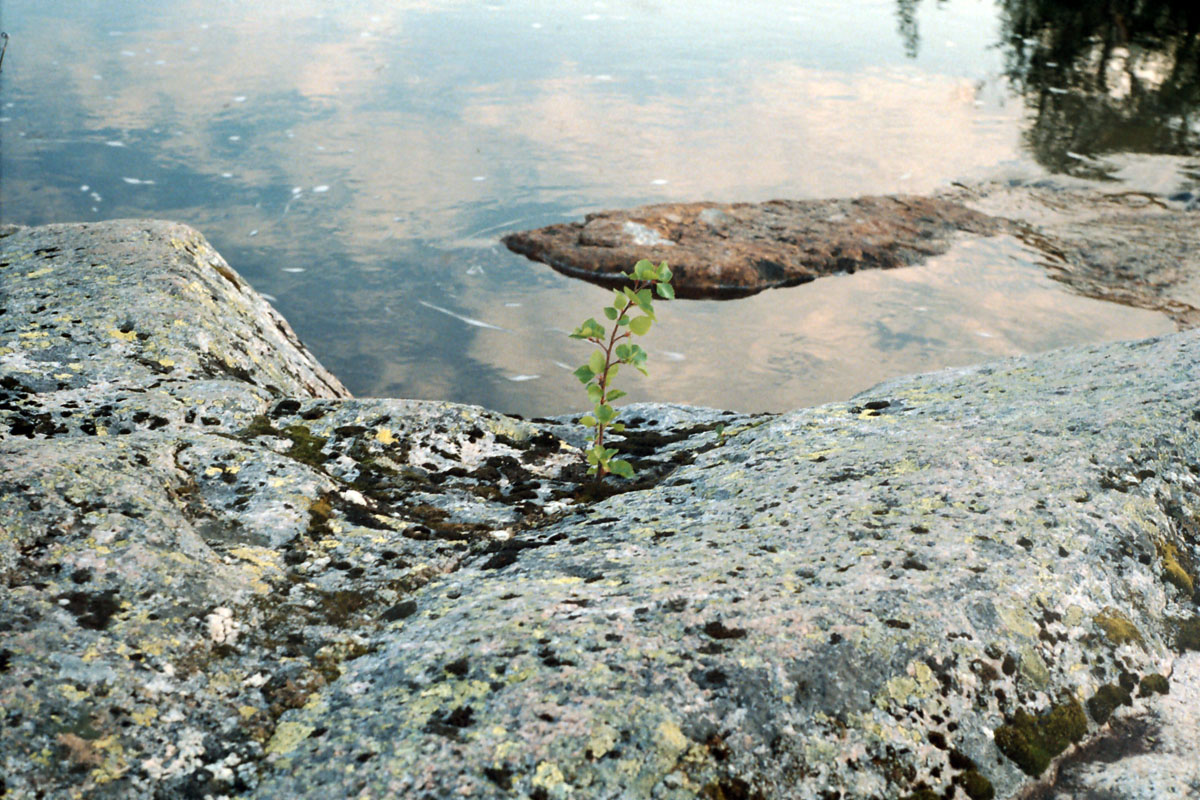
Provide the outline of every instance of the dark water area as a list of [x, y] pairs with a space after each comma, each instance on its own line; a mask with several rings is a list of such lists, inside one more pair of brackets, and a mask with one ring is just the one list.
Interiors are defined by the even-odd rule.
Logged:
[[[357, 394], [444, 399], [533, 416], [577, 410], [587, 402], [570, 372], [588, 353], [564, 334], [603, 305], [607, 293], [509, 253], [498, 241], [507, 232], [580, 218], [589, 211], [664, 201], [750, 201], [932, 191], [952, 181], [1061, 173], [1121, 180], [1131, 154], [1153, 154], [1186, 176], [1198, 149], [1197, 10], [1184, 2], [1088, 4], [973, 0], [838, 0], [668, 3], [639, 0], [570, 3], [377, 0], [265, 2], [3, 0], [0, 27], [12, 36], [0, 75], [0, 222], [25, 224], [135, 217], [171, 218], [194, 225], [285, 314], [313, 352]], [[1173, 329], [1163, 316], [1076, 297], [1046, 278], [1035, 254], [1013, 240], [999, 239], [962, 248], [914, 269], [834, 277], [737, 301], [666, 303], [648, 340], [650, 378], [626, 381], [630, 397], [749, 410], [782, 410], [846, 397], [886, 377], [1070, 344], [1151, 335]]]

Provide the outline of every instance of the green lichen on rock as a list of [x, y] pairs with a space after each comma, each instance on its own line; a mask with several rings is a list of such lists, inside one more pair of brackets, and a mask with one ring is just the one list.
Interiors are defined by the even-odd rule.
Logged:
[[1143, 644], [1142, 634], [1132, 622], [1125, 615], [1115, 608], [1107, 607], [1093, 617], [1093, 621], [1103, 632], [1110, 642], [1115, 645], [1132, 644]]
[[995, 796], [995, 790], [991, 782], [978, 771], [973, 769], [965, 771], [960, 777], [960, 785], [966, 795], [972, 800], [993, 800]]
[[1028, 775], [1036, 777], [1046, 770], [1053, 758], [1065, 751], [1067, 747], [1083, 738], [1087, 732], [1087, 721], [1083, 707], [1074, 698], [1053, 707], [1043, 714], [1035, 716], [1020, 708], [1016, 711], [1009, 722], [997, 728], [994, 733], [994, 740], [1000, 751], [1010, 758]]
[[1157, 673], [1153, 673], [1144, 676], [1139, 683], [1139, 696], [1144, 697], [1153, 694], [1158, 694], [1165, 695], [1170, 693], [1170, 683], [1166, 677]]
[[1172, 620], [1171, 625], [1173, 629], [1175, 647], [1179, 652], [1190, 651], [1200, 651], [1200, 615], [1187, 618], [1183, 618]]
[[1179, 547], [1169, 541], [1161, 541], [1157, 544], [1164, 571], [1164, 580], [1177, 588], [1185, 597], [1192, 598], [1196, 593], [1196, 582], [1190, 559], [1180, 551]]
[[1104, 724], [1119, 705], [1131, 705], [1132, 699], [1129, 690], [1116, 684], [1106, 684], [1101, 686], [1093, 696], [1088, 699], [1086, 704], [1089, 714], [1097, 724]]

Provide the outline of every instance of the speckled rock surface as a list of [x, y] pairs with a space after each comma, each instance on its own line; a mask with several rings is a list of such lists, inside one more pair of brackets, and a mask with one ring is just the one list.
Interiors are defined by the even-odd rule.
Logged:
[[[0, 582], [0, 785], [9, 797], [296, 797], [1013, 798], [1090, 787], [1153, 799], [1166, 769], [1183, 788], [1197, 723], [1185, 708], [1200, 687], [1191, 651], [1200, 649], [1200, 333], [1035, 356], [893, 381], [843, 404], [759, 417], [672, 406], [633, 406], [625, 449], [640, 471], [636, 484], [584, 485], [570, 420], [523, 422], [474, 407], [416, 401], [351, 399], [277, 328], [271, 313], [189, 228], [144, 222], [26, 230], [0, 239]], [[215, 273], [215, 310], [190, 312], [181, 291]], [[87, 242], [127, 241], [100, 263], [121, 262], [125, 279], [107, 282]], [[62, 288], [39, 298], [37, 280], [60, 271]], [[205, 367], [206, 351], [231, 368]]]

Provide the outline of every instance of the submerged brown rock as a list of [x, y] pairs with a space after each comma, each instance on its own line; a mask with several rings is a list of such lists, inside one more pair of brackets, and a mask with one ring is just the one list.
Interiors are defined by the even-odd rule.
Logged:
[[620, 274], [642, 257], [670, 263], [678, 296], [696, 298], [722, 298], [746, 296], [770, 288], [801, 284], [834, 273], [910, 266], [947, 250], [956, 232], [992, 235], [1001, 231], [1004, 222], [946, 198], [911, 196], [868, 196], [853, 199], [775, 200], [763, 203], [670, 203], [589, 214], [582, 223], [565, 223], [505, 236], [504, 243], [510, 249], [571, 276], [606, 285], [620, 283]]

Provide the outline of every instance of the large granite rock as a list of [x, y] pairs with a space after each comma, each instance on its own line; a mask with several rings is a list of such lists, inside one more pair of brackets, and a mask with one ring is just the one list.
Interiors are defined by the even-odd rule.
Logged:
[[581, 484], [577, 431], [567, 420], [523, 422], [477, 408], [430, 402], [352, 399], [302, 351], [286, 327], [194, 231], [167, 223], [121, 222], [20, 230], [0, 240], [0, 710], [0, 791], [7, 797], [162, 797], [897, 798], [1054, 796], [1054, 785], [1144, 799], [1200, 789], [1193, 747], [1200, 728], [1187, 706], [1200, 692], [1200, 596], [1200, 333], [1034, 356], [889, 382], [847, 403], [763, 417], [670, 406], [633, 406], [624, 448], [641, 471], [638, 483]]
[[674, 282], [679, 297], [728, 298], [803, 283], [838, 272], [911, 266], [944, 252], [955, 237], [992, 235], [1002, 232], [1015, 235], [1041, 255], [1048, 275], [1086, 296], [1162, 311], [1184, 328], [1200, 325], [1200, 210], [1189, 191], [1170, 198], [1080, 180], [1058, 179], [954, 187], [935, 197], [906, 196], [732, 204], [704, 203], [666, 204], [588, 214], [583, 222], [565, 223], [508, 235], [502, 240], [509, 248], [571, 276], [606, 285], [619, 285], [622, 274], [641, 257], [669, 263], [676, 276]]

